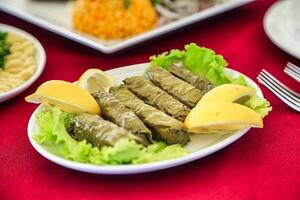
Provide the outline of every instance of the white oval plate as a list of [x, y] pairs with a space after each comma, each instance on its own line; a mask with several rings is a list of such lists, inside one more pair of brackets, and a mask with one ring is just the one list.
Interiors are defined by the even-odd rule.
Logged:
[[8, 91], [4, 93], [0, 93], [0, 103], [10, 99], [16, 96], [25, 90], [33, 84], [39, 77], [43, 71], [45, 66], [46, 60], [45, 50], [44, 49], [39, 41], [34, 37], [30, 34], [22, 30], [9, 25], [3, 24], [0, 23], [0, 31], [11, 32], [15, 33], [27, 39], [33, 43], [35, 47], [36, 51], [36, 68], [37, 66], [35, 73], [26, 81], [19, 86]]
[[[213, 153], [227, 146], [235, 141], [245, 134], [250, 128], [247, 128], [232, 134], [222, 135], [205, 135], [195, 134], [191, 136], [191, 142], [186, 147], [190, 153], [186, 156], [174, 159], [145, 164], [119, 165], [112, 166], [114, 165], [106, 166], [96, 165], [80, 163], [68, 160], [49, 152], [46, 147], [39, 144], [33, 139], [32, 135], [38, 132], [38, 127], [35, 121], [35, 116], [42, 106], [39, 106], [33, 113], [30, 118], [28, 125], [28, 137], [33, 147], [43, 156], [49, 160], [64, 167], [84, 172], [99, 174], [133, 174], [154, 171], [164, 169], [176, 166], [196, 160]], [[136, 75], [142, 75], [147, 67], [149, 63], [143, 63], [114, 69], [105, 71], [110, 75], [115, 77], [118, 85], [124, 78]], [[246, 77], [249, 84], [257, 89], [257, 96], [263, 97], [261, 90], [254, 81]], [[240, 73], [231, 69], [226, 69], [226, 74], [236, 77], [242, 73]]]
[[300, 30], [297, 30], [295, 24], [295, 20], [297, 20], [293, 18], [291, 7], [293, 6], [293, 2], [288, 0], [284, 1], [279, 1], [275, 3], [269, 8], [264, 17], [264, 21], [263, 22], [265, 33], [274, 44], [287, 53], [299, 59], [300, 59]]

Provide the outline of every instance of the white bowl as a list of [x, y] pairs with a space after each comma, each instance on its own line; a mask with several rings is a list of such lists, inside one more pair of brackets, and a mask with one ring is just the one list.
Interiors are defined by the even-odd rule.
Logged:
[[36, 51], [36, 70], [34, 74], [27, 80], [19, 86], [8, 91], [3, 93], [0, 93], [0, 103], [10, 99], [16, 96], [25, 90], [33, 84], [39, 77], [43, 71], [45, 66], [46, 60], [46, 56], [45, 51], [40, 42], [34, 37], [30, 34], [24, 31], [14, 27], [4, 24], [0, 24], [0, 31], [11, 32], [15, 33], [27, 39], [33, 43], [35, 47]]
[[[32, 138], [34, 134], [38, 133], [38, 126], [35, 120], [35, 115], [40, 111], [41, 107], [40, 105], [32, 114], [28, 123], [28, 137], [33, 147], [45, 158], [59, 165], [72, 169], [84, 172], [99, 174], [131, 174], [149, 172], [169, 168], [193, 161], [211, 154], [227, 146], [237, 140], [249, 131], [249, 127], [231, 134], [222, 135], [218, 134], [211, 135], [193, 134], [191, 137], [191, 142], [184, 147], [191, 153], [187, 155], [179, 158], [144, 164], [116, 165], [97, 165], [82, 163], [71, 161], [50, 152], [47, 147], [39, 144]], [[136, 75], [140, 75], [144, 73], [148, 65], [147, 63], [142, 64], [138, 64], [105, 71], [110, 75], [115, 77], [119, 84], [124, 78]], [[248, 83], [255, 88], [259, 97], [263, 97], [261, 90], [254, 81], [245, 76]], [[242, 73], [240, 73], [231, 69], [225, 69], [226, 74], [236, 77]]]

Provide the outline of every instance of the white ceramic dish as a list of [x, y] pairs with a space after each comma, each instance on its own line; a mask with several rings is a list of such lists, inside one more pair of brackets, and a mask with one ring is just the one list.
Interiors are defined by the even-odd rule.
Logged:
[[264, 20], [264, 29], [267, 35], [274, 44], [287, 53], [299, 59], [300, 59], [300, 28], [296, 29], [294, 20], [292, 13], [292, 1], [284, 0], [286, 1], [279, 1], [273, 4], [268, 10], [265, 15]]
[[223, 3], [204, 10], [189, 16], [152, 30], [130, 38], [122, 40], [108, 41], [104, 41], [88, 35], [80, 33], [73, 29], [72, 24], [72, 1], [44, 1], [22, 0], [0, 0], [0, 10], [11, 14], [21, 18], [53, 32], [100, 51], [109, 54], [137, 44], [155, 37], [161, 36], [161, 35], [191, 24], [230, 10], [242, 6], [254, 0], [227, 0]]
[[[32, 114], [28, 124], [28, 137], [33, 147], [43, 156], [49, 160], [59, 165], [72, 169], [84, 172], [99, 174], [130, 174], [148, 172], [164, 169], [176, 166], [196, 160], [213, 153], [229, 145], [241, 137], [247, 132], [249, 131], [249, 128], [227, 135], [204, 135], [196, 134], [192, 135], [190, 143], [186, 147], [191, 153], [183, 157], [175, 159], [144, 164], [130, 165], [106, 166], [94, 165], [74, 162], [53, 154], [48, 151], [46, 147], [39, 144], [32, 138], [33, 134], [37, 133], [38, 129], [35, 119], [35, 114], [40, 111], [41, 105]], [[116, 77], [118, 84], [126, 77], [143, 74], [148, 64], [144, 63], [145, 64], [139, 64], [108, 70], [107, 73], [112, 76]], [[257, 96], [263, 97], [261, 90], [254, 81], [246, 77], [249, 84], [257, 89]], [[226, 69], [226, 73], [235, 77], [241, 73], [231, 69]]]
[[16, 96], [25, 90], [33, 84], [39, 77], [43, 71], [45, 66], [46, 58], [45, 51], [42, 46], [40, 42], [34, 37], [30, 34], [24, 31], [14, 27], [8, 25], [2, 24], [0, 24], [0, 31], [13, 32], [25, 38], [26, 38], [34, 44], [36, 51], [36, 70], [32, 77], [31, 77], [26, 81], [19, 86], [8, 91], [4, 93], [0, 93], [0, 103], [10, 99]]

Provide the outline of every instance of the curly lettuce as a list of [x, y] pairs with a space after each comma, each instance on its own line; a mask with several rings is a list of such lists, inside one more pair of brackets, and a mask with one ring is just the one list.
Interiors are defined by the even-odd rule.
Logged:
[[[186, 68], [195, 74], [199, 75], [204, 76], [209, 80], [216, 85], [219, 85], [229, 83], [238, 84], [246, 86], [249, 86], [244, 76], [240, 76], [236, 78], [231, 77], [225, 74], [225, 69], [228, 65], [228, 62], [222, 56], [217, 54], [212, 50], [207, 48], [201, 47], [194, 43], [192, 43], [185, 46], [183, 51], [174, 49], [169, 52], [165, 52], [159, 55], [155, 55], [150, 57], [150, 62], [151, 66], [158, 66], [167, 69], [175, 62], [182, 62]], [[244, 105], [254, 110], [258, 113], [264, 118], [272, 109], [269, 102], [265, 99], [254, 96], [247, 101]]]
[[36, 122], [40, 130], [33, 137], [37, 143], [43, 145], [51, 152], [69, 160], [83, 163], [87, 163], [99, 165], [135, 164], [145, 163], [170, 159], [180, 157], [185, 155], [189, 152], [179, 145], [167, 145], [162, 142], [156, 142], [146, 147], [129, 140], [122, 140], [112, 147], [104, 147], [100, 149], [91, 145], [84, 140], [82, 141], [77, 141], [68, 134], [67, 129], [68, 124], [73, 115], [62, 111], [56, 108], [45, 108], [36, 115]]

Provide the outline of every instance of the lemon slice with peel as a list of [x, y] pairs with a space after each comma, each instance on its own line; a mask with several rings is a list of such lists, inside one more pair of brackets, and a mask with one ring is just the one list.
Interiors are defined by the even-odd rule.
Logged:
[[186, 118], [184, 123], [189, 132], [196, 133], [204, 133], [223, 132], [227, 132], [234, 131], [242, 129], [246, 127], [254, 127], [263, 128], [263, 122], [261, 116], [251, 109], [247, 107], [237, 103], [225, 102], [219, 101], [221, 102], [202, 103], [193, 108]]
[[255, 94], [255, 90], [252, 88], [236, 84], [224, 84], [214, 88], [205, 94], [198, 103], [198, 104], [202, 103], [218, 101], [234, 102], [239, 103], [243, 103], [246, 101]]
[[103, 71], [99, 69], [95, 69], [93, 68], [85, 71], [81, 76], [77, 82], [77, 85], [86, 90], [90, 93], [90, 94], [101, 90], [102, 91], [108, 91], [110, 87], [112, 87], [114, 84], [114, 79]]
[[87, 91], [76, 85], [65, 81], [57, 80], [51, 80], [53, 81], [48, 81], [39, 86], [35, 93], [28, 96], [24, 99], [28, 102], [35, 103], [42, 103], [56, 107], [68, 112], [74, 113], [85, 112], [97, 114], [100, 114], [100, 108], [95, 100]]

